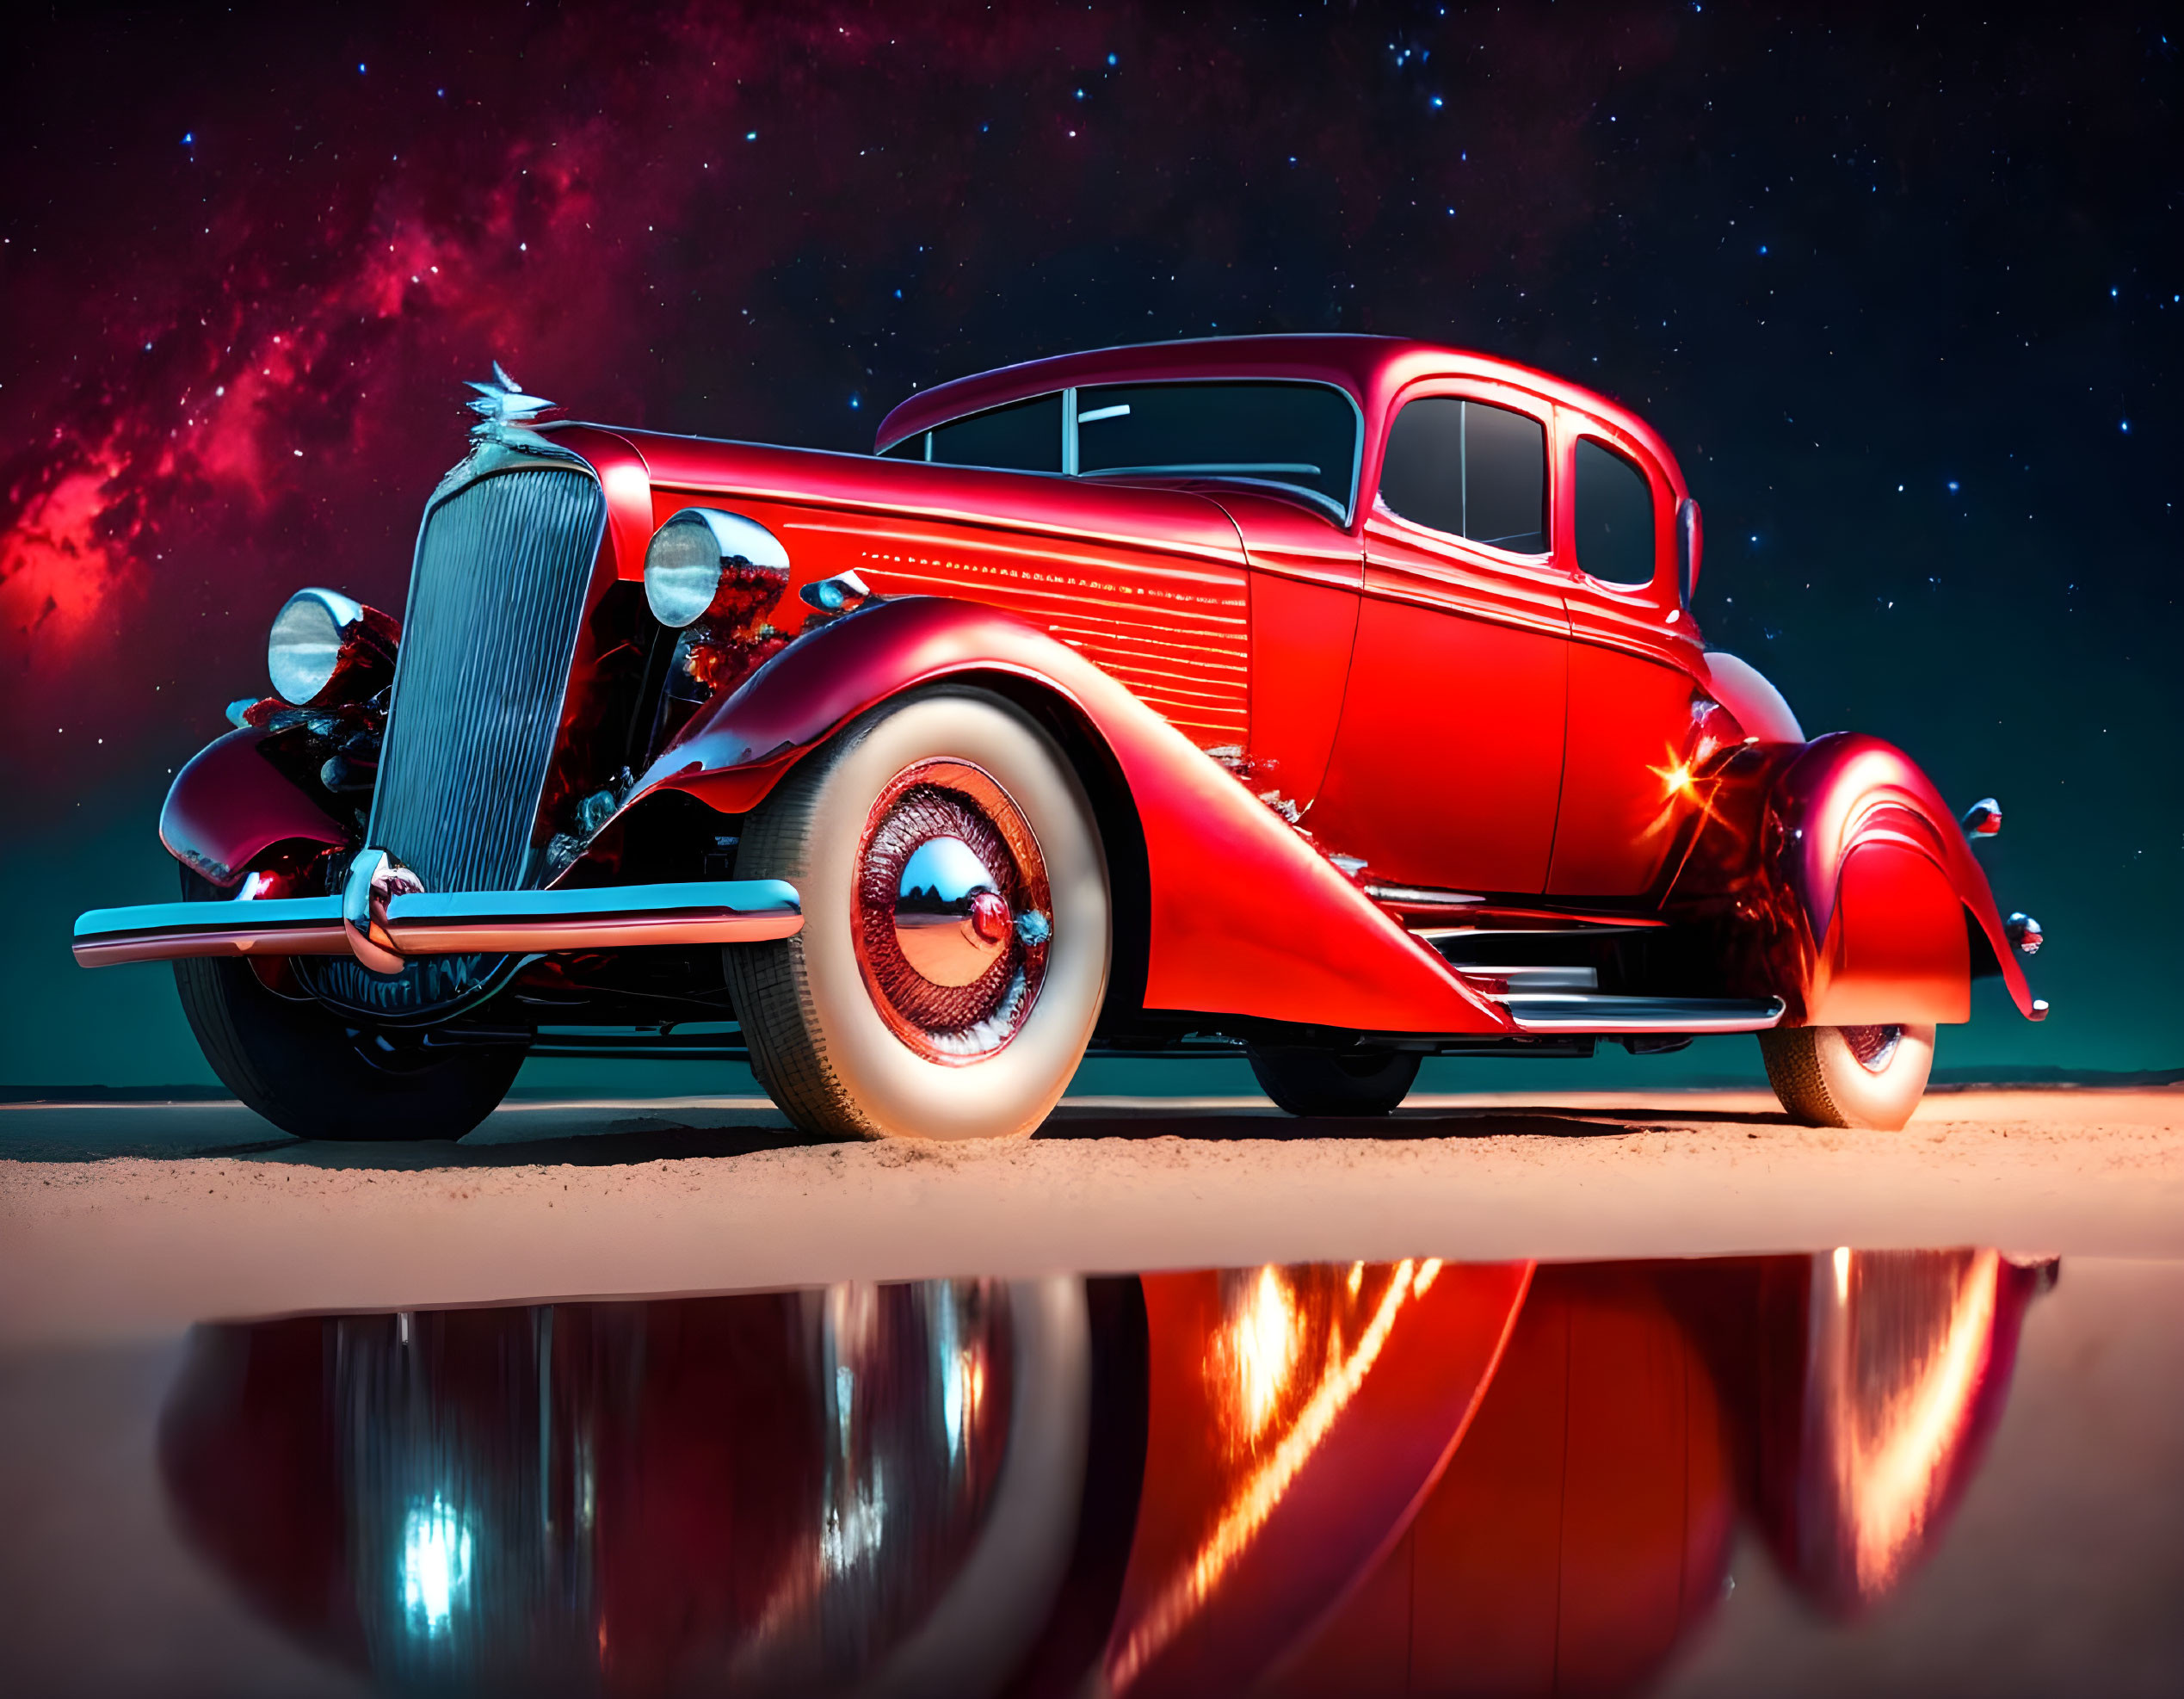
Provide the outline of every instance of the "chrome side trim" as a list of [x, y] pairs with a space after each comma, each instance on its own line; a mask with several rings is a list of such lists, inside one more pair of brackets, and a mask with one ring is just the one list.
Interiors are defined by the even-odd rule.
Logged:
[[1487, 900], [1483, 895], [1441, 889], [1373, 883], [1362, 886], [1365, 894], [1380, 903], [1459, 907], [1484, 905]]
[[1577, 992], [1527, 992], [1501, 999], [1513, 1023], [1521, 1032], [1549, 1034], [1703, 1034], [1762, 1031], [1779, 1026], [1786, 1010], [1781, 998], [1752, 999], [1653, 998]]
[[1591, 966], [1564, 965], [1527, 965], [1501, 966], [1459, 962], [1452, 964], [1484, 995], [1494, 998], [1552, 992], [1598, 991], [1598, 970]]
[[[366, 912], [375, 950], [385, 947], [398, 963], [404, 957], [474, 952], [540, 953], [573, 949], [757, 942], [793, 936], [803, 924], [796, 888], [783, 880], [699, 881], [569, 890], [430, 893], [390, 888], [374, 906], [367, 874]], [[74, 924], [73, 955], [86, 967], [188, 957], [252, 955], [349, 955], [354, 947], [342, 895], [322, 897], [162, 904], [86, 911]]]
[[1600, 924], [1575, 921], [1566, 925], [1543, 927], [1475, 925], [1471, 924], [1413, 926], [1407, 929], [1412, 936], [1440, 948], [1473, 940], [1489, 942], [1512, 938], [1547, 937], [1566, 940], [1652, 930], [1643, 923]]

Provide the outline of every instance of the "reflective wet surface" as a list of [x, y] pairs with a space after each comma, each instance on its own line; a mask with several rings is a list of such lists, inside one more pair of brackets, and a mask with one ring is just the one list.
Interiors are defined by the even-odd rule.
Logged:
[[2023, 1256], [1976, 1247], [1590, 1263], [1406, 1260], [1008, 1280], [967, 1278], [704, 1296], [301, 1316], [201, 1325], [176, 1341], [13, 1350], [0, 1359], [0, 1579], [14, 1605], [0, 1640], [7, 1691], [1131, 1694], [2176, 1691], [2183, 1677], [2184, 1268]]

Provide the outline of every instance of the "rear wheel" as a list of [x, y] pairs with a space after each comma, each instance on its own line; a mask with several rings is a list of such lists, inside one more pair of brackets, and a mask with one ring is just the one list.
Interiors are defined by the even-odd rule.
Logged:
[[1251, 1044], [1247, 1047], [1247, 1057], [1261, 1086], [1279, 1108], [1296, 1116], [1373, 1116], [1387, 1115], [1402, 1103], [1414, 1084], [1422, 1061], [1420, 1053], [1369, 1047], [1341, 1050]]
[[[418, 1039], [352, 1028], [315, 1001], [282, 997], [266, 987], [248, 961], [234, 958], [185, 958], [173, 963], [181, 1004], [209, 1066], [243, 1103], [284, 1131], [310, 1140], [456, 1140], [478, 1125], [504, 1098], [521, 1063], [522, 1051], [513, 1047], [465, 1047], [443, 1055], [425, 1050]], [[218, 887], [184, 870], [184, 895], [193, 900], [219, 898]]]
[[1932, 1024], [1892, 1024], [1845, 1027], [1810, 1027], [1761, 1032], [1758, 1036], [1769, 1080], [1780, 1103], [1793, 1120], [1806, 1125], [1885, 1130], [1902, 1129], [1922, 1097], [1931, 1070], [1935, 1030]]
[[804, 927], [791, 939], [725, 948], [726, 979], [758, 1078], [775, 1103], [805, 1130], [837, 1136], [998, 1137], [1032, 1132], [1058, 1102], [1083, 1056], [1105, 994], [1110, 950], [1110, 887], [1095, 817], [1072, 769], [1056, 743], [1015, 706], [985, 691], [950, 685], [913, 695], [877, 708], [799, 765], [747, 822], [736, 861], [738, 877], [787, 879], [803, 896]]

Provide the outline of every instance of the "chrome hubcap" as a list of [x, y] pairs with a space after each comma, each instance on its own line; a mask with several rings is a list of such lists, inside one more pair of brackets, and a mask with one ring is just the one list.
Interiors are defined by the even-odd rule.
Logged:
[[856, 946], [860, 967], [878, 1012], [901, 1042], [929, 1060], [963, 1065], [996, 1054], [1020, 1031], [1035, 1003], [1048, 956], [1050, 900], [1043, 855], [1020, 809], [993, 777], [968, 763], [935, 761], [909, 768], [888, 785], [869, 813], [856, 873]]
[[992, 872], [962, 837], [946, 835], [926, 839], [909, 856], [900, 876], [894, 917], [895, 939], [906, 961], [927, 981], [943, 987], [967, 986], [983, 977], [1007, 948], [1015, 918], [1008, 902], [995, 887], [1008, 876]]

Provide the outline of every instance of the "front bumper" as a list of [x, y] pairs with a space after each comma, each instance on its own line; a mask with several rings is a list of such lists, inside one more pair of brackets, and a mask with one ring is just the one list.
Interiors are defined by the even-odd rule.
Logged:
[[651, 884], [581, 889], [439, 893], [396, 888], [367, 907], [342, 896], [182, 902], [87, 911], [74, 924], [73, 954], [87, 967], [188, 957], [355, 955], [376, 972], [396, 971], [406, 957], [459, 953], [508, 954], [765, 941], [793, 936], [803, 924], [799, 893], [785, 880], [757, 880]]

